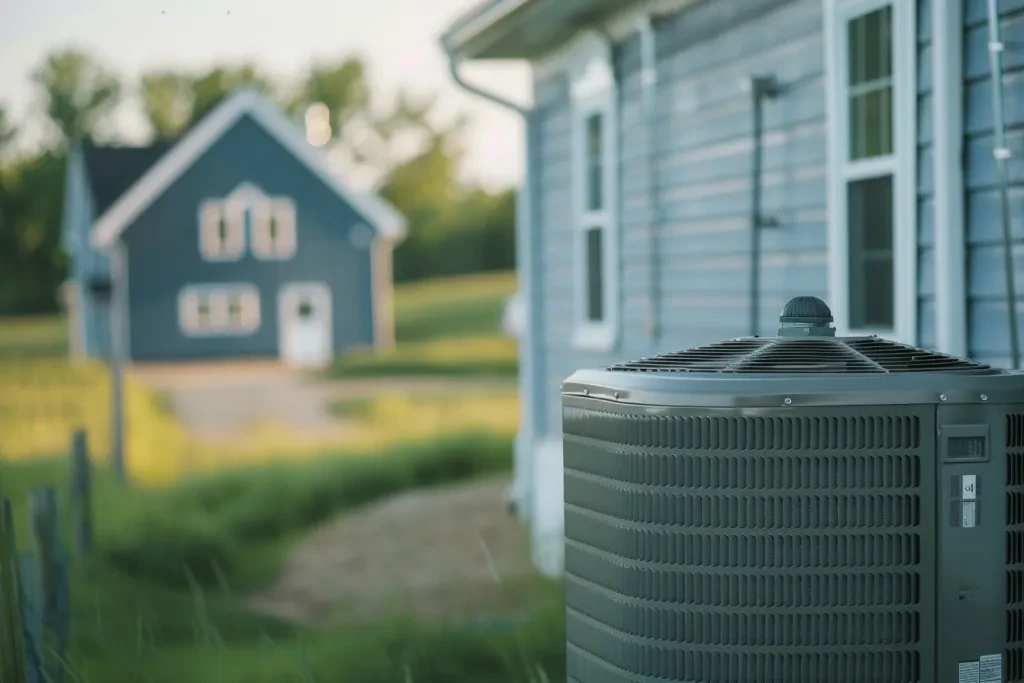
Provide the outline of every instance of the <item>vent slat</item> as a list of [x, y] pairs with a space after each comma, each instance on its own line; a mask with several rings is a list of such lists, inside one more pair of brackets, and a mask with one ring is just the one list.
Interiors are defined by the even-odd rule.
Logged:
[[1006, 648], [1004, 655], [1005, 679], [1007, 683], [1024, 683], [1024, 592], [1024, 414], [1007, 414], [1006, 419], [1006, 566]]
[[696, 348], [654, 356], [612, 366], [608, 369], [618, 371], [649, 372], [707, 372], [737, 374], [766, 373], [792, 373], [873, 374], [923, 372], [951, 372], [985, 374], [999, 372], [989, 365], [975, 361], [877, 338], [759, 338], [737, 339]]

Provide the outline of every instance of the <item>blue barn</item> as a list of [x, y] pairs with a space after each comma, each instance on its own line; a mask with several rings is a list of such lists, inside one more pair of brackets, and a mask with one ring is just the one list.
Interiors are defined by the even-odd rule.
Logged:
[[[775, 334], [779, 310], [793, 295], [816, 295], [831, 304], [839, 334], [874, 334], [1006, 367], [1016, 365], [1014, 336], [1024, 336], [1019, 314], [1024, 285], [1024, 0], [909, 0], [488, 0], [452, 25], [442, 38], [456, 80], [466, 89], [522, 114], [526, 130], [526, 166], [519, 207], [517, 260], [526, 315], [520, 350], [521, 428], [517, 439], [515, 501], [533, 526], [537, 564], [556, 573], [561, 563], [561, 381], [578, 368], [605, 365], [737, 336]], [[514, 103], [464, 79], [459, 65], [471, 60], [525, 60], [533, 69], [532, 103]]]
[[301, 129], [261, 95], [243, 89], [230, 96], [179, 139], [137, 148], [77, 144], [68, 162], [63, 223], [63, 242], [70, 259], [70, 276], [64, 288], [72, 353], [87, 357], [105, 357], [111, 353], [113, 334], [120, 334], [124, 356], [134, 362], [278, 357], [286, 363], [301, 366], [321, 366], [343, 351], [358, 347], [385, 348], [393, 343], [391, 256], [393, 247], [405, 234], [404, 218], [381, 198], [352, 191], [327, 165], [321, 151], [308, 143]]

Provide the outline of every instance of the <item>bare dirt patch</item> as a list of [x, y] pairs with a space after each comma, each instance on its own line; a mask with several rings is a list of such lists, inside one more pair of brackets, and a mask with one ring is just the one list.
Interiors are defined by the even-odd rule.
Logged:
[[508, 514], [504, 502], [508, 482], [506, 478], [451, 487], [417, 491], [395, 497], [343, 517], [317, 531], [294, 550], [276, 583], [249, 599], [249, 607], [259, 612], [312, 625], [325, 625], [338, 621], [368, 620], [392, 615], [431, 620], [463, 620], [528, 615], [543, 583], [530, 563], [527, 536], [520, 522]]

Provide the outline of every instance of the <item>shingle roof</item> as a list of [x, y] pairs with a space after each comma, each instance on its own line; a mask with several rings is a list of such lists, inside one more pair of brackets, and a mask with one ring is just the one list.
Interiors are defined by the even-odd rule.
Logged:
[[175, 140], [161, 140], [144, 147], [110, 146], [98, 145], [84, 141], [81, 146], [86, 171], [95, 204], [95, 216], [100, 216], [120, 197], [160, 158], [178, 141]]

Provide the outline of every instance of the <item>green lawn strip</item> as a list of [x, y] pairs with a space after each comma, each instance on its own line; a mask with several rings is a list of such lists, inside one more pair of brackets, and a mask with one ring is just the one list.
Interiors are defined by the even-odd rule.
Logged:
[[[560, 629], [560, 619], [550, 615], [537, 626], [527, 625], [523, 636], [466, 627], [430, 627], [390, 622], [370, 627], [333, 629], [331, 633], [312, 633], [242, 610], [238, 597], [271, 580], [290, 544], [316, 525], [341, 512], [405, 490], [465, 480], [509, 470], [511, 441], [483, 433], [464, 435], [368, 455], [326, 457], [310, 463], [255, 466], [196, 478], [164, 490], [120, 489], [106, 471], [97, 467], [94, 490], [97, 549], [92, 561], [74, 568], [72, 579], [72, 644], [68, 654], [69, 680], [85, 683], [144, 681], [362, 681], [403, 680], [404, 665], [411, 667], [414, 681], [523, 681], [528, 659], [553, 669], [552, 681], [559, 680], [561, 636], [515, 655], [532, 628]], [[0, 485], [16, 504], [21, 543], [29, 548], [24, 506], [29, 491], [38, 486], [57, 485], [66, 514], [66, 460], [60, 459], [0, 465]]]

